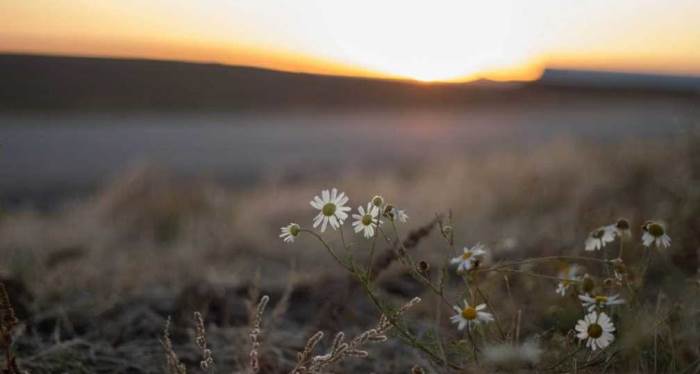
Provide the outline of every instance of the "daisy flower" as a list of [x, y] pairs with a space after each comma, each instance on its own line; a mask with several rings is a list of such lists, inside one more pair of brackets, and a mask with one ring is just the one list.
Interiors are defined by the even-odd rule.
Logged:
[[599, 295], [592, 297], [588, 294], [584, 294], [578, 296], [582, 303], [583, 307], [588, 309], [589, 312], [597, 308], [602, 308], [608, 306], [623, 304], [625, 303], [625, 299], [620, 299], [618, 295], [607, 296]]
[[464, 307], [462, 308], [457, 305], [452, 306], [456, 313], [450, 318], [452, 323], [457, 324], [458, 330], [463, 330], [465, 326], [471, 328], [476, 325], [493, 321], [494, 319], [493, 314], [483, 311], [486, 307], [486, 304], [481, 304], [475, 307], [470, 306], [466, 300], [464, 300]]
[[399, 209], [395, 207], [393, 207], [390, 213], [391, 216], [393, 220], [403, 223], [406, 223], [409, 217], [408, 216], [405, 212], [405, 210]]
[[578, 265], [574, 264], [565, 266], [559, 273], [560, 282], [558, 284], [555, 292], [561, 296], [565, 296], [567, 290], [571, 284], [579, 278], [578, 273], [579, 269]]
[[607, 225], [609, 226], [604, 226], [592, 231], [588, 236], [585, 242], [585, 251], [591, 251], [598, 250], [604, 247], [608, 242], [612, 242], [615, 238], [616, 230], [615, 225]]
[[382, 214], [389, 219], [394, 222], [398, 221], [402, 223], [406, 223], [409, 218], [405, 211], [397, 208], [390, 204], [387, 204], [384, 208]]
[[365, 238], [372, 238], [375, 234], [375, 230], [379, 222], [378, 219], [379, 212], [379, 208], [370, 202], [367, 206], [366, 212], [362, 206], [358, 207], [358, 214], [353, 214], [352, 216], [355, 220], [352, 224], [356, 233], [363, 232]]
[[464, 247], [462, 254], [458, 256], [451, 259], [451, 264], [458, 264], [457, 269], [458, 272], [468, 271], [474, 267], [474, 265], [480, 256], [484, 255], [486, 252], [483, 245], [478, 242], [473, 248]]
[[348, 216], [347, 212], [352, 208], [345, 206], [349, 199], [342, 191], [339, 195], [337, 188], [333, 188], [331, 191], [327, 190], [322, 190], [321, 197], [317, 196], [310, 202], [311, 206], [320, 211], [314, 219], [313, 226], [315, 228], [321, 226], [320, 231], [324, 232], [328, 224], [334, 229], [338, 229], [343, 223]]
[[652, 221], [649, 221], [642, 226], [643, 233], [642, 237], [642, 241], [644, 246], [649, 247], [653, 243], [657, 248], [666, 247], [670, 247], [671, 242], [671, 238], [666, 234], [665, 226], [661, 223]]
[[281, 234], [278, 236], [283, 239], [284, 242], [289, 243], [293, 243], [295, 239], [299, 234], [301, 232], [301, 228], [298, 224], [294, 223], [290, 223], [290, 224], [281, 228]]
[[614, 338], [613, 332], [616, 331], [614, 325], [608, 316], [603, 311], [599, 314], [594, 311], [585, 316], [583, 320], [579, 320], [576, 325], [577, 337], [579, 340], [586, 341], [586, 346], [594, 351], [597, 349], [603, 349], [610, 345]]

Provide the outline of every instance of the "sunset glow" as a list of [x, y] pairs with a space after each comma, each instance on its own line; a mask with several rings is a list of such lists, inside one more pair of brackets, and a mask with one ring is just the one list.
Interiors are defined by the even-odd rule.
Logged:
[[687, 0], [661, 1], [640, 0], [565, 2], [552, 0], [536, 1], [503, 0], [491, 1], [438, 1], [426, 2], [357, 0], [349, 2], [298, 0], [280, 1], [202, 0], [198, 1], [132, 0], [5, 0], [0, 5], [0, 51], [167, 59], [214, 62], [318, 73], [439, 81], [468, 80], [480, 78], [503, 80], [535, 79], [544, 66], [693, 74], [700, 74], [700, 2]]

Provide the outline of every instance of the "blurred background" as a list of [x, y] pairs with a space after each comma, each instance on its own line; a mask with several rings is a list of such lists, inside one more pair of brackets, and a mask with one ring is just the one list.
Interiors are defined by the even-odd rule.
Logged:
[[[536, 232], [548, 232], [576, 246], [587, 230], [623, 215], [671, 220], [673, 212], [655, 188], [696, 188], [684, 182], [699, 172], [693, 161], [700, 111], [700, 6], [693, 1], [589, 2], [572, 7], [554, 1], [439, 2], [435, 4], [384, 2], [367, 3], [206, 1], [94, 2], [90, 1], [3, 1], [0, 18], [0, 186], [2, 270], [34, 281], [47, 280], [35, 273], [54, 255], [70, 264], [88, 254], [109, 260], [94, 276], [122, 291], [113, 278], [137, 266], [145, 278], [200, 276], [230, 276], [234, 261], [219, 261], [217, 256], [244, 256], [253, 262], [265, 258], [287, 268], [291, 259], [274, 259], [278, 250], [289, 252], [277, 239], [277, 229], [290, 220], [309, 225], [313, 216], [307, 202], [323, 188], [336, 186], [348, 192], [355, 207], [378, 192], [407, 209], [415, 226], [452, 208], [466, 241], [534, 240]], [[173, 261], [187, 269], [167, 276], [146, 270], [153, 259]], [[297, 262], [311, 266], [296, 247]], [[78, 275], [65, 281], [86, 284]], [[547, 227], [555, 215], [558, 228]], [[545, 223], [530, 228], [536, 218]]]
[[[437, 214], [452, 210], [460, 244], [488, 243], [496, 258], [580, 250], [588, 230], [626, 216], [636, 228], [651, 217], [668, 223], [673, 241], [672, 260], [685, 275], [697, 273], [700, 230], [700, 26], [700, 4], [696, 1], [587, 1], [574, 4], [555, 1], [400, 2], [396, 1], [157, 1], [5, 0], [0, 8], [0, 276], [20, 283], [27, 297], [45, 308], [57, 299], [84, 311], [86, 303], [103, 312], [133, 295], [178, 295], [191, 284], [245, 285], [258, 274], [264, 289], [284, 288], [290, 274], [314, 280], [330, 261], [306, 238], [289, 247], [278, 240], [279, 227], [293, 221], [309, 227], [314, 216], [308, 202], [324, 188], [337, 187], [349, 194], [353, 208], [379, 193], [408, 212], [410, 219], [405, 231], [425, 224]], [[440, 260], [439, 239], [430, 237], [421, 248], [420, 258]]]
[[[154, 281], [240, 275], [229, 268], [263, 259], [286, 268], [295, 257], [302, 266], [316, 266], [316, 255], [308, 263], [299, 247], [280, 260], [275, 253], [289, 253], [277, 239], [278, 228], [290, 220], [309, 225], [313, 216], [307, 202], [323, 188], [336, 186], [349, 192], [354, 207], [379, 192], [409, 211], [414, 227], [452, 208], [465, 241], [533, 240], [542, 233], [563, 239], [562, 247], [578, 245], [587, 230], [619, 217], [673, 219], [672, 206], [686, 202], [684, 193], [666, 191], [677, 186], [696, 193], [696, 132], [700, 117], [700, 7], [695, 1], [587, 2], [573, 7], [554, 1], [439, 2], [431, 5], [390, 1], [343, 4], [326, 2], [166, 1], [32, 1], [3, 1], [0, 14], [0, 247], [3, 252], [2, 272], [27, 279], [41, 293], [51, 266], [65, 282], [86, 285], [81, 276], [65, 277], [65, 268], [104, 257], [104, 269], [89, 266], [100, 282], [87, 284], [124, 290], [118, 276], [138, 274]], [[178, 263], [182, 271], [150, 271], [154, 260]], [[247, 261], [219, 261], [219, 256], [246, 257]]]

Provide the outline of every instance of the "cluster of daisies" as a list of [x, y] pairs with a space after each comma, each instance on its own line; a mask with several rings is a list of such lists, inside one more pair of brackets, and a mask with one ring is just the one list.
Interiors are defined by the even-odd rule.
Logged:
[[[465, 299], [463, 308], [457, 305], [452, 306], [456, 313], [451, 318], [451, 322], [457, 325], [458, 330], [462, 330], [466, 327], [471, 328], [483, 323], [493, 322], [494, 318], [491, 313], [485, 311], [487, 304], [482, 304], [475, 306], [471, 306]], [[451, 264], [456, 265], [458, 274], [465, 273], [477, 267], [486, 253], [486, 247], [479, 242], [471, 248], [467, 246], [463, 248], [462, 252], [457, 256], [451, 259]]]
[[[581, 293], [578, 297], [584, 310], [584, 317], [576, 323], [575, 329], [577, 338], [582, 341], [592, 350], [607, 348], [615, 339], [615, 326], [611, 318], [606, 313], [606, 309], [626, 303], [619, 294], [609, 295], [598, 295], [593, 293], [595, 286], [593, 279], [587, 274], [581, 275], [581, 267], [575, 264], [564, 266], [559, 273], [559, 282], [555, 291], [558, 295], [565, 296], [569, 288], [576, 284], [581, 284]], [[613, 224], [601, 227], [593, 231], [586, 240], [585, 247], [586, 251], [599, 250], [617, 238], [621, 239], [630, 237], [630, 227], [628, 221], [622, 219]], [[492, 314], [486, 311], [487, 306], [483, 304], [472, 306], [465, 300], [463, 306], [454, 305], [455, 314], [451, 318], [452, 323], [456, 324], [458, 329], [471, 328], [480, 324], [491, 322], [495, 319]], [[451, 264], [456, 265], [457, 273], [465, 273], [478, 267], [487, 250], [481, 243], [471, 247], [466, 247], [455, 257], [450, 260]], [[666, 232], [666, 227], [661, 222], [649, 221], [642, 226], [642, 244], [648, 247], [654, 245], [659, 248], [665, 248], [670, 246], [671, 239]], [[621, 263], [621, 259], [609, 261], [616, 267], [616, 277], [618, 277], [617, 269]]]
[[[630, 226], [628, 221], [624, 219], [620, 219], [616, 223], [600, 227], [592, 231], [585, 240], [585, 251], [591, 251], [600, 250], [608, 243], [612, 242], [617, 238], [626, 238], [630, 236]], [[670, 247], [671, 239], [668, 235], [664, 224], [656, 221], [647, 221], [642, 227], [642, 235], [641, 239], [644, 246], [649, 247], [653, 244], [658, 248], [666, 248]]]
[[[631, 237], [630, 226], [628, 221], [624, 219], [620, 219], [616, 223], [599, 227], [589, 233], [585, 241], [585, 251], [595, 251], [600, 250], [610, 243], [617, 239], [622, 240], [627, 239]], [[665, 224], [655, 221], [647, 221], [642, 227], [642, 235], [641, 239], [644, 246], [649, 247], [653, 244], [658, 248], [669, 248], [672, 239], [668, 236]], [[589, 280], [586, 274], [583, 278], [580, 273], [581, 268], [574, 264], [567, 265], [560, 270], [558, 277], [560, 281], [557, 286], [556, 293], [564, 297], [567, 291], [571, 285]], [[609, 261], [614, 267], [616, 279], [620, 280], [624, 271], [624, 264], [621, 257]]]
[[[329, 190], [322, 190], [321, 195], [313, 198], [309, 203], [313, 208], [319, 211], [313, 220], [313, 228], [318, 228], [322, 234], [329, 226], [334, 230], [338, 230], [350, 216], [352, 208], [348, 206], [349, 198], [344, 192], [339, 192], [336, 187]], [[365, 238], [373, 238], [376, 234], [378, 229], [383, 223], [382, 217], [397, 222], [405, 223], [408, 219], [406, 212], [386, 203], [382, 196], [376, 195], [365, 206], [359, 206], [356, 213], [352, 215], [352, 226], [355, 233], [362, 233]], [[292, 243], [299, 234], [303, 231], [300, 225], [293, 222], [281, 228], [280, 238], [285, 242]]]
[[587, 347], [594, 351], [597, 349], [603, 349], [610, 345], [615, 339], [614, 333], [615, 329], [614, 323], [604, 310], [625, 303], [625, 300], [620, 298], [619, 295], [606, 296], [602, 295], [592, 296], [588, 294], [583, 294], [578, 296], [582, 303], [583, 308], [587, 311], [583, 318], [577, 322], [575, 329], [577, 333], [576, 337], [585, 343]]
[[[591, 292], [594, 288], [594, 282], [588, 274], [580, 276], [580, 267], [574, 264], [564, 267], [559, 274], [560, 281], [556, 289], [557, 294], [565, 296], [567, 290], [572, 284], [581, 283], [582, 292], [578, 297], [586, 313], [582, 319], [578, 321], [575, 327], [577, 338], [585, 342], [587, 347], [593, 350], [607, 348], [614, 340], [615, 325], [611, 319], [604, 310], [626, 302], [618, 295], [592, 295]], [[616, 223], [600, 227], [592, 231], [585, 240], [585, 251], [591, 251], [599, 250], [616, 239], [622, 240], [631, 237], [629, 221], [620, 218]], [[642, 234], [641, 238], [642, 244], [646, 247], [654, 246], [659, 249], [670, 247], [671, 239], [668, 235], [664, 224], [656, 221], [647, 221], [642, 227]], [[615, 278], [622, 279], [620, 274], [624, 265], [620, 256], [610, 262], [615, 267]]]
[[[404, 211], [386, 203], [383, 197], [377, 195], [364, 205], [358, 206], [354, 214], [348, 204], [349, 198], [345, 193], [334, 188], [320, 192], [320, 196], [315, 196], [310, 202], [310, 206], [319, 211], [313, 219], [313, 227], [323, 233], [329, 226], [334, 230], [339, 230], [350, 216], [354, 232], [369, 239], [377, 236], [385, 219], [394, 222], [405, 222], [409, 218]], [[559, 281], [555, 291], [558, 295], [565, 296], [568, 289], [575, 285], [582, 285], [578, 298], [584, 311], [584, 316], [575, 324], [576, 337], [583, 342], [593, 351], [606, 348], [614, 341], [615, 324], [605, 311], [626, 302], [618, 295], [594, 295], [595, 284], [588, 274], [581, 275], [581, 268], [575, 264], [564, 266], [559, 273]], [[598, 251], [617, 239], [622, 240], [631, 237], [629, 221], [620, 218], [616, 223], [600, 227], [592, 231], [585, 240], [585, 251]], [[462, 306], [458, 305], [453, 306], [455, 313], [450, 319], [458, 330], [470, 329], [476, 326], [494, 321], [494, 316], [486, 310], [487, 304], [472, 305], [465, 299]], [[477, 268], [487, 253], [485, 245], [478, 243], [472, 247], [466, 247], [455, 257], [449, 261], [460, 275]], [[647, 247], [668, 248], [671, 242], [664, 224], [654, 221], [648, 221], [642, 227], [642, 244]], [[284, 242], [292, 243], [304, 229], [298, 223], [291, 223], [281, 228], [280, 236]], [[621, 257], [610, 261], [617, 268], [622, 261]]]
[[577, 265], [570, 265], [561, 270], [559, 277], [562, 279], [556, 289], [557, 294], [564, 296], [567, 290], [572, 283], [576, 282], [580, 283], [583, 293], [577, 295], [585, 312], [583, 319], [579, 320], [575, 327], [577, 334], [577, 338], [585, 342], [587, 347], [593, 350], [605, 348], [614, 341], [614, 335], [615, 327], [611, 319], [604, 311], [606, 308], [610, 308], [616, 305], [624, 304], [625, 300], [620, 298], [619, 294], [611, 295], [592, 295], [591, 293], [595, 287], [592, 279], [587, 274], [582, 277], [578, 274], [580, 269]]

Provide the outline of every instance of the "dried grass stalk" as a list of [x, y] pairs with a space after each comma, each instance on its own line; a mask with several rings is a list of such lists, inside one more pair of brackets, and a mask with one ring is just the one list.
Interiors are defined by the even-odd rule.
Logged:
[[172, 342], [170, 338], [170, 332], [171, 320], [170, 315], [166, 322], [163, 332], [163, 337], [159, 340], [164, 350], [166, 359], [166, 369], [169, 374], [186, 374], [187, 372], [185, 366], [180, 362], [178, 357], [176, 353], [174, 352]]
[[16, 358], [12, 350], [14, 330], [18, 323], [18, 319], [17, 319], [4, 284], [0, 281], [0, 349], [3, 349], [5, 360], [5, 367], [2, 371], [3, 374], [21, 374]]
[[[322, 338], [324, 334], [320, 331], [315, 334], [308, 340], [304, 350], [297, 355], [297, 362], [290, 374], [320, 373], [327, 367], [348, 357], [366, 358], [370, 354], [362, 348], [368, 343], [377, 343], [384, 342], [388, 339], [386, 333], [393, 327], [388, 316], [382, 315], [375, 327], [363, 332], [347, 343], [343, 341], [345, 336], [343, 332], [338, 332], [335, 336], [330, 349], [326, 354], [311, 357], [311, 355], [315, 347]], [[410, 308], [420, 302], [420, 298], [416, 297], [401, 307], [392, 318], [397, 318], [404, 313]]]
[[249, 368], [251, 373], [258, 373], [260, 369], [259, 356], [259, 349], [261, 342], [262, 329], [261, 328], [263, 317], [263, 315], [269, 301], [269, 296], [264, 295], [260, 300], [257, 306], [256, 312], [252, 321], [249, 336], [251, 343], [251, 349], [249, 355]]
[[214, 360], [212, 355], [212, 351], [208, 347], [206, 336], [206, 332], [202, 315], [198, 312], [194, 312], [195, 330], [195, 343], [200, 349], [202, 355], [202, 359], [200, 362], [200, 366], [204, 371], [210, 372], [214, 364]]

